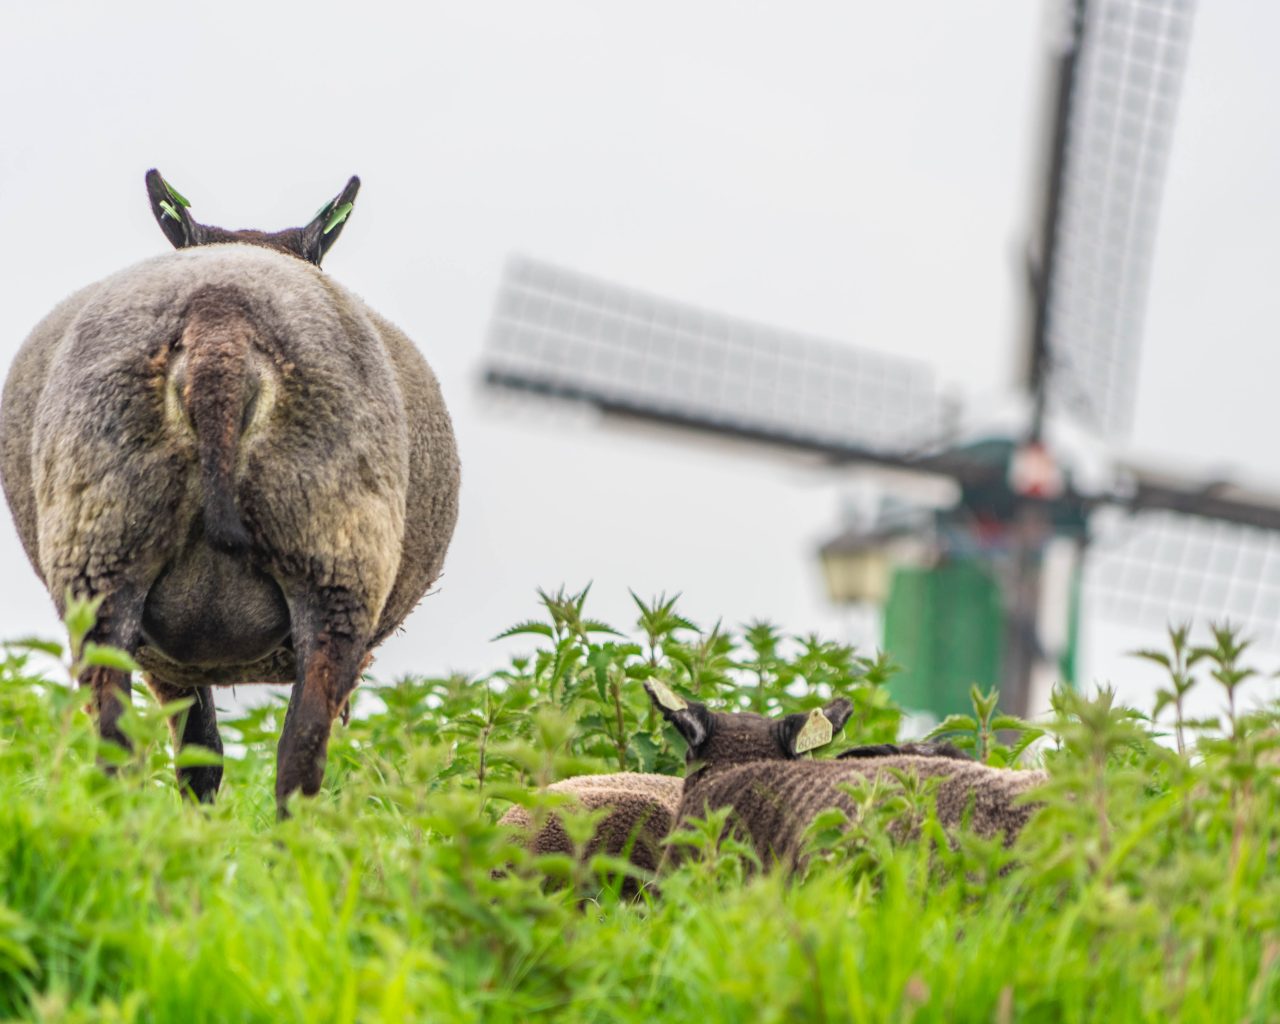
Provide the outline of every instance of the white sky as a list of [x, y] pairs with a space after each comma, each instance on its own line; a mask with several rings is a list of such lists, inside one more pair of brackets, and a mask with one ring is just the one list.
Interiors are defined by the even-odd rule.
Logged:
[[[813, 549], [835, 528], [846, 477], [599, 429], [571, 418], [504, 411], [475, 387], [483, 340], [504, 257], [514, 250], [713, 309], [928, 361], [962, 396], [987, 404], [1008, 390], [1021, 314], [1020, 256], [1028, 227], [1044, 54], [1044, 11], [1029, 0], [759, 4], [666, 2], [620, 5], [583, 2], [430, 4], [9, 4], [0, 9], [0, 94], [8, 99], [0, 158], [0, 365], [7, 365], [27, 331], [67, 292], [168, 247], [148, 209], [141, 175], [158, 165], [206, 223], [274, 229], [303, 222], [355, 172], [365, 183], [354, 214], [325, 268], [410, 333], [442, 379], [464, 460], [462, 515], [440, 589], [380, 651], [377, 674], [494, 669], [509, 652], [486, 641], [503, 626], [536, 612], [534, 588], [593, 583], [596, 614], [626, 624], [633, 618], [627, 592], [683, 591], [685, 612], [701, 622], [768, 617], [797, 630], [846, 628], [824, 601]], [[1273, 130], [1280, 85], [1280, 5], [1217, 0], [1198, 11], [1161, 223], [1132, 446], [1184, 468], [1232, 466], [1280, 482], [1273, 426], [1273, 383], [1280, 375], [1280, 292], [1273, 286], [1280, 253], [1280, 134]], [[57, 622], [6, 517], [0, 517], [0, 635], [57, 634]], [[1119, 629], [1086, 617], [1086, 676], [1112, 678], [1144, 706], [1155, 676], [1120, 654], [1159, 635]]]

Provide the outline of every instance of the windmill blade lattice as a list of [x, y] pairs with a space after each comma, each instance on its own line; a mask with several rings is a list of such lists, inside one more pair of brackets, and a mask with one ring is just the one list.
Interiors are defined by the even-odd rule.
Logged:
[[818, 449], [860, 451], [901, 457], [939, 438], [947, 413], [928, 366], [710, 312], [527, 258], [509, 260], [497, 300], [485, 354], [485, 381], [490, 385], [588, 402], [610, 412], [637, 415], [671, 424]]
[[1064, 159], [1060, 169], [1060, 203], [1049, 266], [1047, 329], [1049, 409], [1070, 414], [1102, 435], [1113, 436], [1130, 428], [1135, 393], [1144, 313], [1162, 189], [1188, 47], [1194, 5], [1192, 0], [1090, 0], [1085, 10], [1067, 120]]
[[1095, 520], [1095, 541], [1090, 547], [1085, 576], [1086, 593], [1104, 617], [1136, 625], [1159, 627], [1176, 622], [1230, 622], [1241, 627], [1262, 649], [1280, 651], [1280, 536], [1274, 531], [1163, 511], [1149, 511], [1106, 524]]

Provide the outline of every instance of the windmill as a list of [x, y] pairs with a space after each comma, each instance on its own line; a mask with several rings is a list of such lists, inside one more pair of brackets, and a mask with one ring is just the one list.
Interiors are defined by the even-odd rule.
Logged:
[[[1053, 71], [1039, 224], [1028, 256], [1028, 324], [1019, 377], [1029, 411], [1025, 424], [1007, 435], [960, 440], [955, 427], [958, 411], [941, 397], [928, 366], [725, 316], [529, 259], [510, 260], [498, 295], [485, 357], [486, 385], [595, 406], [607, 418], [778, 448], [838, 466], [885, 470], [901, 479], [933, 478], [951, 482], [952, 498], [941, 508], [906, 507], [843, 531], [822, 548], [834, 598], [884, 600], [887, 648], [916, 678], [915, 704], [945, 714], [972, 680], [999, 685], [1006, 710], [1027, 714], [1036, 676], [1071, 674], [1070, 664], [1054, 666], [1045, 641], [1047, 595], [1069, 654], [1083, 558], [1108, 564], [1103, 589], [1114, 613], [1131, 617], [1228, 616], [1274, 638], [1280, 609], [1280, 499], [1217, 480], [1165, 474], [1112, 460], [1102, 479], [1085, 480], [1053, 446], [1049, 424], [1068, 420], [1108, 443], [1127, 431], [1137, 379], [1137, 354], [1159, 202], [1191, 25], [1191, 0], [1068, 0]], [[1045, 572], [1049, 552], [1068, 550], [1066, 571]]]

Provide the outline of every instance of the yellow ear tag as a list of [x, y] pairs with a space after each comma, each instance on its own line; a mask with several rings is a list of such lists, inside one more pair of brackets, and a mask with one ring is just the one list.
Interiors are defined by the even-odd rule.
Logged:
[[820, 708], [815, 708], [810, 713], [808, 719], [797, 735], [794, 747], [795, 754], [799, 754], [825, 745], [831, 742], [833, 735], [833, 726]]
[[687, 702], [666, 685], [658, 680], [648, 680], [648, 686], [653, 696], [662, 707], [673, 711], [686, 710], [689, 706]]

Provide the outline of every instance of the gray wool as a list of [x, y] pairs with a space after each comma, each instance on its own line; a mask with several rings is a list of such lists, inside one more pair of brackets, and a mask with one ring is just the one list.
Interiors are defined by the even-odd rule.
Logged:
[[749, 841], [764, 865], [780, 863], [793, 870], [801, 864], [806, 830], [821, 810], [837, 807], [854, 819], [858, 811], [854, 800], [841, 786], [870, 779], [895, 784], [894, 770], [922, 779], [939, 778], [935, 794], [938, 817], [943, 826], [954, 828], [967, 818], [975, 833], [987, 837], [1002, 835], [1010, 844], [1036, 808], [1017, 799], [1047, 779], [1043, 771], [1015, 771], [937, 756], [890, 755], [880, 757], [832, 760], [773, 760], [706, 766], [686, 780], [679, 818], [705, 817], [709, 810], [729, 807], [735, 832]]
[[[662, 843], [673, 827], [681, 804], [683, 780], [672, 775], [629, 773], [575, 776], [548, 786], [548, 792], [570, 795], [576, 808], [590, 811], [604, 809], [609, 811], [597, 824], [583, 852], [586, 858], [602, 852], [618, 857], [626, 854], [634, 865], [651, 872], [657, 869], [664, 853]], [[552, 811], [535, 834], [531, 814], [524, 806], [514, 805], [498, 822], [524, 833], [528, 847], [535, 854], [561, 853], [573, 856], [575, 848], [564, 828], [562, 808]]]
[[[177, 250], [135, 265], [71, 296], [33, 330], [12, 364], [0, 409], [0, 475], [26, 553], [59, 607], [67, 587], [78, 593], [149, 593], [138, 662], [157, 676], [178, 686], [295, 681], [285, 602], [306, 586], [346, 595], [349, 630], [374, 646], [396, 629], [439, 576], [457, 515], [459, 463], [449, 417], [432, 370], [405, 335], [303, 259], [248, 244], [218, 244]], [[254, 541], [255, 564], [193, 541], [208, 510], [183, 374], [195, 359], [181, 345], [193, 305], [210, 294], [226, 297], [253, 334], [241, 356], [247, 388], [242, 433], [230, 450], [233, 509]], [[236, 637], [230, 648], [205, 637]]]

